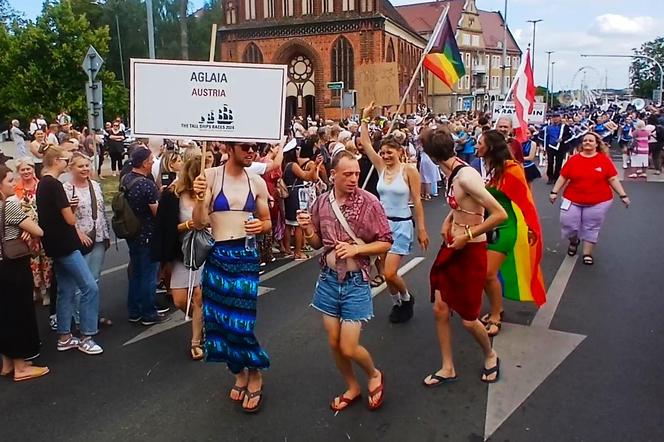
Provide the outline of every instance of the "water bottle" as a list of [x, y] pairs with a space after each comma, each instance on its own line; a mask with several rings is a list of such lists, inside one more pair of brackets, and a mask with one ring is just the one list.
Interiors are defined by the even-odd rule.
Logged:
[[[254, 234], [247, 234], [245, 238], [245, 250], [247, 251], [251, 251], [256, 250], [257, 246], [257, 242], [256, 237]], [[249, 215], [247, 221], [252, 221], [255, 219], [253, 215]]]
[[299, 211], [302, 212], [308, 212], [309, 208], [309, 195], [310, 197], [309, 189], [306, 187], [300, 187], [298, 191]]

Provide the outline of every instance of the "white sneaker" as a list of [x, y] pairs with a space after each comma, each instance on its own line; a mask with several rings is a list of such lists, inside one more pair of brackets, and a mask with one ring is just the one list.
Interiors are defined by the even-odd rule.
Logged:
[[103, 348], [94, 341], [92, 337], [89, 336], [82, 339], [78, 347], [80, 351], [89, 355], [95, 355], [103, 353]]
[[623, 163], [622, 168], [624, 169], [628, 169], [628, 165], [625, 163]]
[[80, 343], [79, 339], [73, 336], [71, 336], [65, 341], [58, 340], [57, 345], [57, 350], [62, 352], [63, 351], [67, 351], [75, 348], [79, 348], [80, 344]]

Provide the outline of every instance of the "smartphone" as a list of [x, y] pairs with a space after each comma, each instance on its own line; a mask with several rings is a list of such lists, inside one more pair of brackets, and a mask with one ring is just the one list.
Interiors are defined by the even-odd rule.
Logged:
[[171, 182], [170, 174], [166, 172], [161, 174], [161, 182], [163, 186], [168, 186], [172, 183]]

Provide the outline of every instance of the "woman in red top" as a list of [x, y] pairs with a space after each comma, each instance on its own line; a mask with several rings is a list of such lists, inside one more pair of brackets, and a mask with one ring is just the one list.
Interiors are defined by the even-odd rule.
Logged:
[[569, 158], [561, 170], [561, 175], [554, 185], [549, 198], [552, 204], [556, 201], [559, 190], [566, 186], [563, 196], [560, 219], [562, 236], [569, 240], [568, 255], [572, 256], [576, 255], [579, 243], [583, 240], [583, 263], [587, 265], [593, 265], [592, 250], [597, 241], [600, 229], [613, 199], [612, 189], [618, 193], [622, 202], [628, 207], [630, 202], [619, 180], [616, 169], [611, 159], [604, 151], [604, 146], [599, 135], [593, 132], [584, 135], [580, 153]]

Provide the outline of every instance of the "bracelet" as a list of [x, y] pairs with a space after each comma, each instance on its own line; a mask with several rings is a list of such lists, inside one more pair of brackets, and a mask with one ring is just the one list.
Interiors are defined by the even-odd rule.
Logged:
[[551, 191], [550, 194], [557, 195], [557, 192], [553, 191]]
[[202, 195], [204, 196], [196, 195], [196, 197], [195, 197], [197, 201], [204, 201], [205, 197], [206, 196]]
[[628, 198], [628, 195], [620, 195], [619, 198], [622, 199]]
[[369, 124], [371, 122], [371, 118], [367, 118], [369, 117], [365, 118], [362, 118], [361, 121], [362, 123]]
[[305, 239], [309, 239], [313, 238], [316, 234], [315, 231], [310, 235], [306, 235], [305, 233], [304, 237]]
[[469, 240], [472, 240], [474, 237], [472, 233], [469, 225], [465, 225], [464, 227], [466, 232], [466, 234]]
[[193, 230], [193, 221], [191, 220], [187, 220], [185, 223], [185, 228], [188, 230]]

